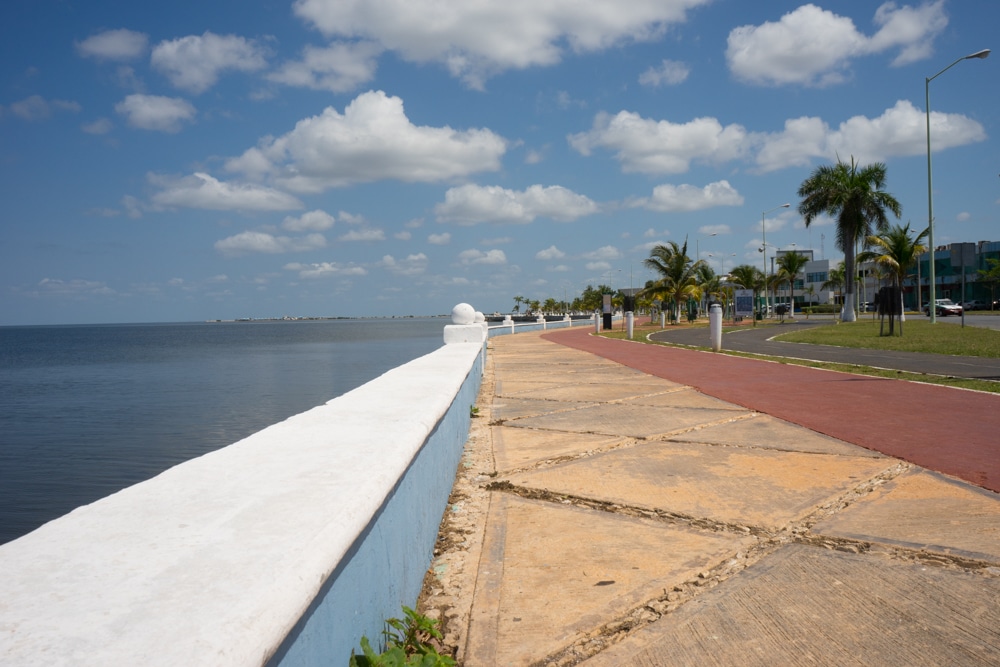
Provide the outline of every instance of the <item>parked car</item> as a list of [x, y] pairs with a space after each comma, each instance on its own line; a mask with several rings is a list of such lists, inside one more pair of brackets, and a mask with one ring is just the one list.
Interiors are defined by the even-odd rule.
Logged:
[[980, 300], [973, 300], [967, 301], [961, 304], [964, 311], [988, 310], [990, 306], [986, 303]]
[[[949, 299], [945, 298], [946, 299], [935, 299], [935, 310], [937, 315], [942, 317], [950, 315], [962, 315], [963, 311], [962, 306], [956, 304]], [[925, 303], [923, 308], [924, 314], [930, 315], [929, 305]]]

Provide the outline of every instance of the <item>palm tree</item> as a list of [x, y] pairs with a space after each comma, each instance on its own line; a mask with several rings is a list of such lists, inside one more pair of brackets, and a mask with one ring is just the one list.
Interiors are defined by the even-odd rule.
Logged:
[[814, 304], [815, 289], [814, 285], [810, 283], [806, 287], [804, 291], [807, 296], [808, 294], [808, 308], [804, 308], [806, 315], [807, 320]]
[[[753, 295], [754, 303], [756, 303], [758, 295], [764, 285], [764, 276], [761, 270], [750, 265], [745, 264], [734, 267], [730, 272], [730, 280], [744, 289], [749, 289], [753, 291]], [[756, 317], [754, 317], [754, 327], [756, 324]]]
[[661, 278], [645, 289], [644, 293], [658, 296], [664, 300], [673, 301], [674, 305], [671, 317], [672, 322], [679, 319], [680, 304], [683, 299], [700, 298], [701, 292], [698, 280], [698, 272], [705, 263], [701, 260], [693, 261], [687, 255], [687, 239], [681, 247], [677, 242], [671, 241], [666, 244], [657, 244], [652, 250], [649, 258], [643, 260], [644, 266], [658, 273]]
[[899, 217], [901, 213], [901, 205], [892, 195], [884, 191], [886, 176], [886, 165], [880, 162], [861, 167], [852, 158], [850, 165], [839, 160], [837, 164], [820, 166], [801, 184], [797, 194], [803, 199], [797, 208], [807, 227], [820, 215], [826, 214], [837, 218], [836, 244], [844, 253], [846, 270], [845, 289], [846, 295], [841, 321], [852, 322], [856, 319], [854, 308], [855, 292], [855, 244], [873, 234], [873, 228], [883, 232], [888, 226], [887, 210]]
[[979, 280], [989, 285], [991, 290], [991, 311], [994, 310], [996, 303], [996, 294], [995, 292], [997, 284], [1000, 283], [1000, 260], [992, 258], [985, 258], [988, 268], [978, 270]]
[[[902, 303], [902, 287], [910, 269], [917, 260], [918, 256], [928, 249], [921, 242], [927, 235], [929, 230], [925, 229], [914, 237], [911, 234], [910, 223], [904, 225], [894, 225], [882, 234], [869, 236], [866, 241], [873, 248], [858, 255], [859, 262], [873, 262], [876, 266], [888, 273], [892, 280], [892, 286], [897, 292], [900, 305], [900, 322], [904, 321]], [[890, 316], [890, 335], [893, 335], [893, 312]], [[899, 333], [902, 335], [902, 325]]]
[[528, 302], [523, 296], [516, 296], [513, 298], [515, 305], [513, 312], [518, 313], [520, 312], [520, 304]]
[[699, 301], [699, 310], [703, 309], [705, 299], [719, 296], [722, 284], [722, 279], [707, 263], [703, 263], [697, 270], [697, 275], [698, 283], [701, 288], [702, 295]]
[[778, 259], [779, 275], [783, 282], [787, 282], [789, 286], [790, 300], [790, 317], [794, 318], [794, 282], [809, 260], [807, 256], [794, 251], [782, 254]]
[[845, 284], [846, 268], [844, 262], [840, 262], [837, 266], [828, 272], [828, 278], [821, 286], [821, 291], [835, 290], [839, 299], [843, 302], [843, 289]]
[[725, 298], [725, 290], [722, 277], [716, 274], [709, 268], [710, 273], [701, 275], [699, 285], [700, 285], [703, 298], [712, 299], [717, 301], [724, 302]]

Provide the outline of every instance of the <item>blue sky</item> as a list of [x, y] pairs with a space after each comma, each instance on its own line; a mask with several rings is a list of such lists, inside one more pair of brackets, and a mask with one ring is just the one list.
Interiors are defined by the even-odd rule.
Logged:
[[[817, 257], [840, 258], [828, 219], [805, 229], [796, 211], [798, 186], [816, 166], [841, 158], [888, 163], [888, 188], [904, 206], [901, 221], [923, 230], [928, 216], [924, 80], [963, 56], [992, 46], [1000, 16], [996, 3], [745, 2], [734, 0], [484, 0], [257, 0], [155, 3], [93, 0], [12, 0], [0, 9], [0, 188], [0, 324], [181, 321], [280, 316], [372, 316], [446, 313], [462, 300], [485, 312], [511, 310], [514, 297], [570, 299], [589, 284], [640, 285], [650, 276], [641, 265], [654, 243], [684, 239], [718, 270], [761, 261], [762, 213], [773, 248], [813, 248]], [[999, 57], [961, 62], [931, 83], [936, 242], [1000, 240]]]

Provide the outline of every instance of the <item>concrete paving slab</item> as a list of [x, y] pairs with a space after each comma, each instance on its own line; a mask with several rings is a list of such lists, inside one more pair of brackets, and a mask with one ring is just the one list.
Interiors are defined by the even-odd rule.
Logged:
[[563, 386], [567, 383], [563, 380], [539, 380], [532, 377], [532, 379], [520, 379], [516, 377], [509, 377], [506, 379], [500, 379], [496, 380], [495, 396], [502, 397], [514, 397], [519, 396], [523, 393], [528, 392], [542, 391], [549, 388]]
[[510, 362], [497, 368], [498, 375], [523, 374], [529, 373], [536, 374], [540, 372], [558, 374], [562, 373], [571, 374], [582, 374], [591, 373], [596, 374], [620, 372], [623, 376], [634, 375], [638, 372], [604, 360], [593, 361], [581, 363], [577, 360], [569, 358], [561, 360], [546, 358], [540, 358], [536, 360], [520, 360], [516, 362]]
[[735, 553], [753, 538], [687, 530], [647, 520], [499, 495], [492, 502], [470, 626], [466, 665], [529, 665], [545, 658], [645, 601], [662, 596], [664, 592]]
[[894, 479], [838, 514], [811, 527], [811, 533], [828, 536], [841, 537], [1000, 563], [1000, 495], [938, 474], [925, 471], [918, 471]]
[[721, 422], [735, 418], [738, 413], [728, 409], [653, 408], [626, 404], [602, 404], [574, 411], [522, 419], [511, 423], [512, 426], [585, 433], [594, 433], [645, 438], [664, 436], [701, 425]]
[[586, 406], [594, 405], [593, 403], [577, 402], [518, 397], [511, 397], [495, 400], [493, 404], [493, 419], [512, 420], [532, 416], [538, 416], [568, 410], [576, 410]]
[[547, 398], [553, 400], [568, 400], [602, 402], [618, 401], [653, 394], [657, 394], [681, 388], [681, 386], [667, 381], [659, 382], [650, 382], [647, 376], [647, 381], [642, 383], [634, 382], [600, 382], [587, 378], [582, 378], [578, 381], [520, 393], [524, 397]]
[[534, 431], [526, 429], [499, 427], [492, 427], [495, 467], [501, 472], [535, 465], [540, 462], [608, 449], [628, 440], [621, 437], [589, 434], [564, 433], [552, 431]]
[[775, 553], [617, 645], [580, 664], [587, 667], [693, 665], [703, 667], [740, 665], [770, 667], [777, 665], [839, 665], [976, 666], [1000, 664], [1000, 578], [895, 561], [871, 555], [854, 555], [794, 544]]
[[685, 433], [672, 439], [685, 441], [749, 447], [855, 456], [882, 457], [880, 453], [847, 443], [802, 427], [758, 412], [752, 418], [706, 427], [702, 429]]
[[[643, 349], [627, 362], [652, 373], [647, 377], [575, 350], [567, 356], [539, 335], [524, 334], [493, 340], [480, 401], [484, 416], [472, 449], [486, 444], [471, 482], [457, 491], [462, 503], [474, 506], [480, 519], [457, 527], [437, 543], [444, 568], [436, 572], [425, 604], [441, 616], [446, 634], [465, 667], [505, 665], [634, 665], [935, 664], [962, 665], [1000, 664], [1000, 554], [995, 495], [822, 434], [807, 418], [818, 413], [797, 398], [821, 395], [830, 374], [802, 379], [800, 370], [699, 354], [695, 360], [616, 341], [601, 341], [600, 348]], [[834, 384], [850, 384], [853, 391], [824, 405], [850, 405], [850, 410], [822, 410], [823, 424], [849, 428], [883, 444], [903, 445], [902, 432], [918, 420], [845, 419], [836, 415], [859, 414], [856, 402], [877, 400], [881, 412], [926, 412], [926, 402], [903, 407], [895, 384], [876, 398], [859, 390], [856, 378], [837, 375]], [[934, 398], [934, 408], [953, 414], [947, 395], [965, 402], [969, 392], [953, 392]], [[697, 390], [706, 377], [724, 382], [720, 393]], [[520, 415], [497, 425], [494, 418], [508, 408]], [[548, 405], [581, 406], [572, 410], [541, 413]], [[955, 443], [923, 438], [937, 450]], [[980, 467], [993, 449], [976, 450]], [[662, 357], [655, 368], [645, 368], [651, 356]]]
[[518, 486], [708, 519], [738, 526], [759, 526], [773, 532], [804, 518], [817, 508], [887, 470], [894, 460], [715, 446], [684, 443], [644, 442], [632, 447], [624, 448], [540, 470], [519, 473], [510, 477], [510, 482]]
[[630, 405], [640, 405], [654, 407], [694, 408], [708, 408], [737, 411], [742, 413], [751, 414], [745, 408], [702, 394], [688, 387], [679, 386], [667, 392], [653, 393], [623, 400], [623, 402]]

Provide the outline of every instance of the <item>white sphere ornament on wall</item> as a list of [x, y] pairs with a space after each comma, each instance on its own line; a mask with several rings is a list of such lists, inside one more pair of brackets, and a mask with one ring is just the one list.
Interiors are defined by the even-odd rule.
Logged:
[[452, 322], [457, 325], [465, 325], [472, 324], [475, 320], [475, 311], [473, 307], [466, 303], [458, 303], [452, 310]]

